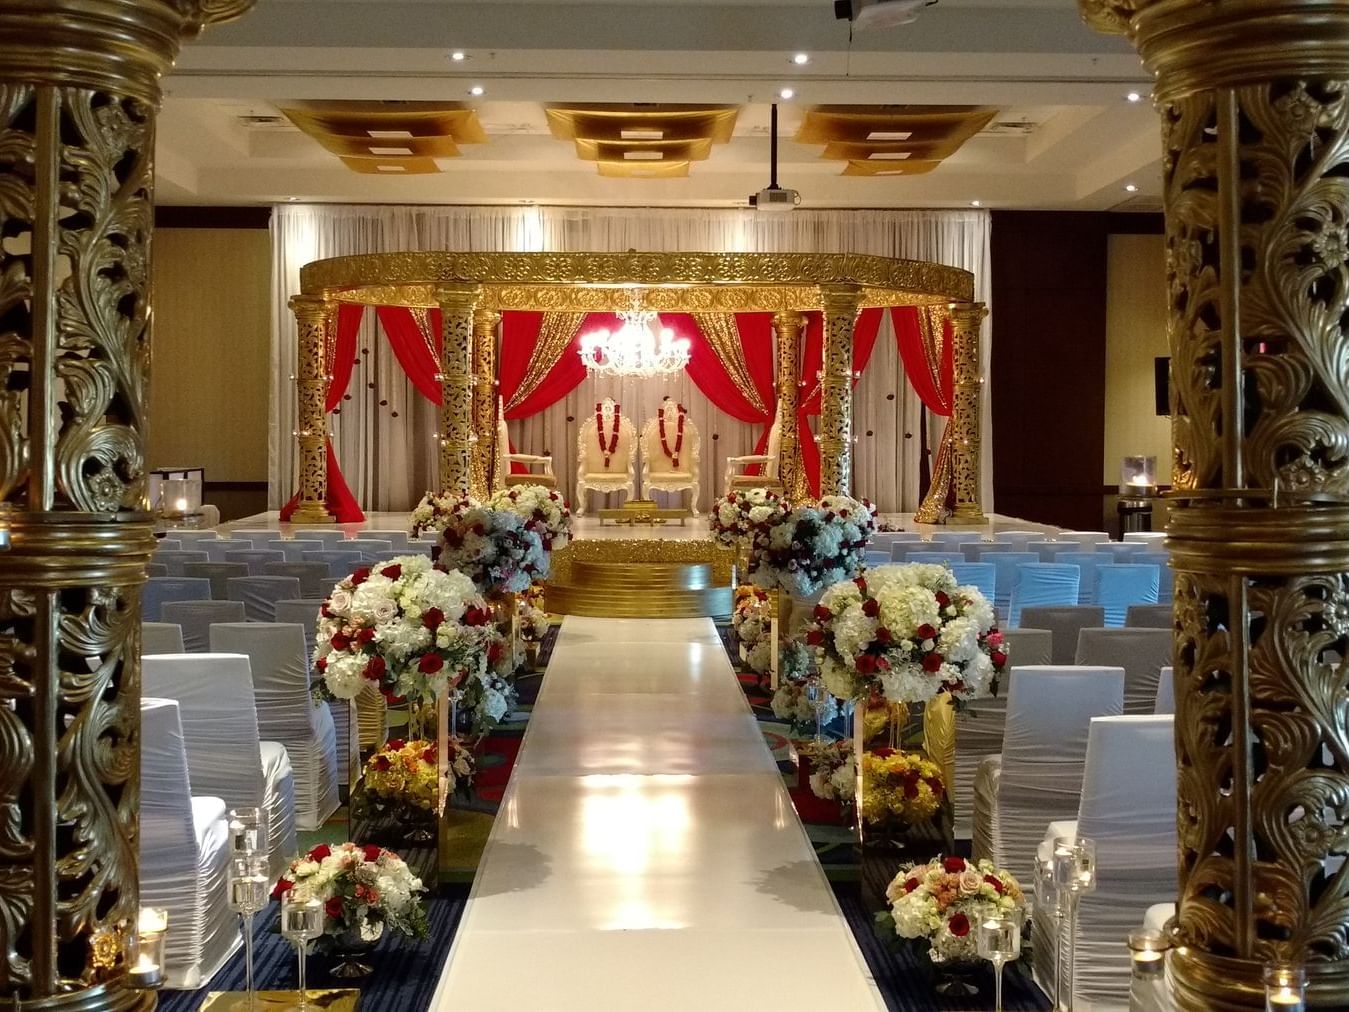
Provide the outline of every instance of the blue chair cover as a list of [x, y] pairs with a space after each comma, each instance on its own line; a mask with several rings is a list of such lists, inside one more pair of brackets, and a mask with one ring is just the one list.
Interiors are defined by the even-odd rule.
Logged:
[[1130, 561], [1134, 564], [1149, 564], [1159, 566], [1159, 580], [1158, 603], [1168, 604], [1173, 602], [1174, 572], [1169, 564], [1170, 557], [1168, 551], [1155, 550], [1139, 551]]
[[1109, 555], [1112, 563], [1121, 564], [1132, 562], [1144, 546], [1130, 542], [1116, 542], [1112, 541], [1102, 544], [1097, 544], [1096, 549], [1097, 553]]
[[[866, 562], [868, 566], [878, 566], [888, 564], [891, 560], [889, 552], [869, 550], [865, 554]], [[388, 553], [389, 557], [395, 557], [403, 553], [396, 552]]]
[[211, 585], [208, 579], [176, 577], [152, 577], [147, 580], [142, 592], [142, 621], [162, 622], [162, 605], [169, 601], [211, 600]]
[[1048, 563], [1056, 561], [1057, 554], [1068, 551], [1080, 551], [1080, 546], [1075, 543], [1041, 540], [1042, 541], [1029, 541], [1023, 550], [1028, 552], [1039, 553], [1040, 561]]
[[997, 552], [985, 551], [980, 561], [993, 564], [996, 572], [995, 597], [995, 604], [1005, 615], [1010, 605], [1012, 590], [1015, 583], [1017, 567], [1024, 564], [1039, 563], [1039, 557], [1035, 553]]
[[1076, 565], [1057, 563], [1026, 563], [1017, 567], [1009, 609], [1009, 627], [1018, 628], [1021, 624], [1022, 610], [1028, 606], [1050, 606], [1073, 605], [1077, 604], [1081, 571]]
[[990, 543], [980, 539], [967, 541], [954, 546], [954, 550], [962, 552], [967, 562], [976, 562], [980, 561], [980, 555], [983, 549], [990, 547]]
[[1158, 604], [1159, 575], [1158, 566], [1143, 564], [1099, 565], [1096, 574], [1096, 591], [1097, 603], [1104, 607], [1107, 627], [1123, 627], [1126, 620], [1128, 607], [1133, 604]]
[[1078, 604], [1098, 604], [1095, 597], [1096, 573], [1098, 566], [1110, 565], [1109, 556], [1099, 554], [1093, 551], [1070, 551], [1056, 553], [1055, 563], [1076, 565], [1081, 571]]
[[1038, 541], [1045, 537], [1044, 533], [1037, 531], [1014, 530], [994, 532], [991, 537], [994, 542], [1008, 546], [1011, 550], [1021, 552], [1028, 551], [1028, 544], [1034, 540]]
[[909, 551], [905, 561], [912, 563], [946, 564], [951, 565], [966, 562], [963, 554], [955, 552], [925, 551]]
[[200, 549], [206, 551], [208, 555], [208, 561], [215, 562], [225, 562], [225, 552], [251, 550], [254, 546], [251, 541], [244, 539], [234, 539], [226, 540], [220, 540], [199, 542]]
[[940, 531], [932, 533], [930, 537], [934, 546], [941, 545], [943, 550], [955, 550], [955, 547], [964, 542], [970, 541], [975, 536], [968, 530], [962, 531]]
[[974, 563], [966, 562], [952, 564], [951, 568], [955, 578], [960, 585], [974, 586], [991, 602], [995, 600], [996, 594], [996, 567], [991, 563]]

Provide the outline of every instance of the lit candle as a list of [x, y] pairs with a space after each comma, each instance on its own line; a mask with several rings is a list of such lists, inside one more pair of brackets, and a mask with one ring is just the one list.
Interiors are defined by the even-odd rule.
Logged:
[[1305, 1008], [1305, 994], [1306, 978], [1304, 969], [1300, 966], [1284, 964], [1271, 964], [1264, 969], [1264, 977], [1267, 1012], [1302, 1012]]
[[138, 920], [138, 929], [141, 934], [148, 934], [161, 933], [167, 930], [168, 913], [164, 908], [144, 907], [140, 909]]
[[175, 502], [175, 509], [181, 513], [186, 513], [188, 509], [188, 500], [185, 498], [178, 498]]

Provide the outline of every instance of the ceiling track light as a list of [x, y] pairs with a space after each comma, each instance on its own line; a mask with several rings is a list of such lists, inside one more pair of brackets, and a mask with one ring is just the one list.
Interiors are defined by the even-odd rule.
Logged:
[[810, 55], [804, 52], [797, 52], [791, 58], [791, 62], [799, 67], [807, 64], [810, 62]]
[[485, 94], [485, 89], [479, 85], [474, 85], [469, 90], [469, 94], [474, 97], [480, 97]]

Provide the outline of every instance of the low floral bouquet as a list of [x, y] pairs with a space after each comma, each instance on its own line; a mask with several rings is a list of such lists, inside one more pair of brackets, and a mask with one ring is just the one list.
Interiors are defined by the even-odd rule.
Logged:
[[471, 682], [484, 678], [505, 653], [504, 644], [491, 622], [492, 613], [469, 579], [461, 573], [442, 571], [421, 555], [400, 557], [353, 573], [336, 585], [321, 607], [316, 630], [314, 664], [322, 679], [315, 683], [315, 695], [322, 700], [355, 698], [366, 685], [375, 684], [389, 701], [401, 698], [430, 703], [439, 691], [458, 682]]
[[[438, 790], [439, 784], [437, 743], [432, 741], [392, 739], [371, 756], [365, 765], [363, 781], [366, 793], [374, 799], [426, 811], [438, 809]], [[471, 785], [475, 769], [472, 755], [457, 738], [451, 736], [448, 740], [448, 765], [444, 787], [447, 794], [465, 790]]]
[[412, 874], [406, 863], [393, 852], [376, 846], [361, 846], [348, 842], [333, 846], [323, 843], [292, 862], [284, 876], [277, 881], [272, 893], [274, 900], [291, 891], [298, 897], [318, 899], [325, 905], [323, 940], [350, 938], [366, 942], [378, 941], [386, 928], [411, 938], [424, 938], [428, 930], [427, 915], [422, 896], [425, 890], [422, 881]]
[[453, 510], [442, 530], [437, 562], [446, 568], [463, 572], [482, 593], [524, 592], [535, 580], [543, 580], [548, 576], [550, 558], [539, 535], [527, 527], [524, 519], [517, 512], [486, 507], [464, 498]]
[[871, 827], [899, 832], [928, 821], [940, 810], [945, 794], [940, 768], [937, 764], [918, 754], [889, 749], [864, 752], [862, 759], [863, 791], [862, 818]]
[[739, 644], [739, 656], [749, 670], [761, 674], [770, 670], [772, 645], [771, 624], [773, 610], [767, 592], [750, 585], [742, 585], [736, 589], [732, 620], [732, 626]]
[[905, 564], [880, 566], [855, 579], [833, 585], [823, 594], [805, 634], [807, 643], [816, 649], [824, 684], [839, 698], [861, 700], [879, 691], [888, 701], [899, 703], [925, 702], [946, 691], [957, 705], [996, 690], [996, 679], [1007, 663], [1007, 651], [990, 602], [973, 586], [958, 586], [950, 570], [941, 565]]
[[543, 608], [544, 594], [541, 586], [535, 583], [519, 596], [517, 603], [521, 638], [528, 643], [541, 643], [551, 627], [551, 620], [548, 612]]
[[921, 945], [934, 963], [964, 962], [977, 959], [977, 925], [995, 915], [1026, 918], [1026, 907], [1021, 888], [1012, 874], [986, 860], [975, 862], [960, 857], [951, 856], [902, 868], [887, 888], [890, 909], [876, 914], [877, 931], [885, 938], [907, 940]]
[[852, 744], [849, 739], [817, 743], [812, 741], [799, 746], [799, 753], [810, 761], [811, 771], [809, 782], [813, 794], [824, 800], [835, 801], [846, 804], [854, 801], [856, 789], [856, 775]]
[[710, 529], [715, 540], [726, 547], [737, 548], [751, 540], [756, 530], [780, 522], [789, 512], [786, 501], [777, 493], [765, 487], [733, 491], [717, 501], [710, 513], [709, 520]]
[[550, 552], [562, 549], [569, 543], [572, 529], [572, 514], [563, 496], [555, 490], [541, 485], [517, 485], [501, 489], [492, 495], [487, 504], [490, 509], [509, 511], [520, 516], [526, 528], [539, 536], [544, 552]]
[[833, 584], [850, 579], [861, 571], [865, 562], [865, 551], [875, 530], [874, 510], [869, 502], [842, 496], [826, 496], [816, 505], [799, 507], [757, 527], [753, 532], [749, 576], [750, 581], [764, 588], [780, 587], [795, 597], [810, 597]]
[[443, 495], [428, 491], [410, 514], [411, 536], [417, 538], [426, 532], [441, 532], [452, 521], [457, 514], [469, 508], [473, 501], [452, 495]]

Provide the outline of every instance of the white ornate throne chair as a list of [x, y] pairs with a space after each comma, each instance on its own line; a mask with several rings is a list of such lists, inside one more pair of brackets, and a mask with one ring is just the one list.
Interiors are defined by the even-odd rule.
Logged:
[[[498, 405], [496, 448], [496, 465], [493, 483], [493, 490], [512, 485], [533, 484], [556, 488], [552, 457], [510, 452], [510, 443], [502, 400], [499, 396]], [[511, 463], [521, 463], [528, 469], [536, 466], [542, 468], [541, 473], [511, 474]]]
[[[781, 422], [781, 410], [780, 405], [769, 433], [764, 453], [730, 457], [726, 458], [725, 492], [758, 487], [772, 488], [776, 491], [782, 491], [780, 471]], [[745, 469], [754, 465], [761, 465], [761, 475], [744, 474]]]
[[[621, 407], [609, 397], [597, 405], [595, 415], [581, 423], [578, 436], [577, 473], [575, 516], [580, 517], [585, 513], [587, 490], [605, 492], [626, 491], [628, 499], [635, 498], [637, 437], [635, 426], [621, 411]], [[600, 440], [601, 424], [604, 432], [603, 447]]]
[[[661, 413], [647, 421], [643, 428], [641, 443], [642, 454], [643, 494], [649, 497], [652, 491], [677, 492], [690, 489], [690, 514], [695, 517], [700, 516], [697, 505], [700, 487], [700, 434], [684, 408], [672, 400], [667, 400], [663, 405]], [[665, 440], [661, 435], [662, 415], [665, 420]], [[679, 436], [681, 415], [683, 424], [682, 445]]]

